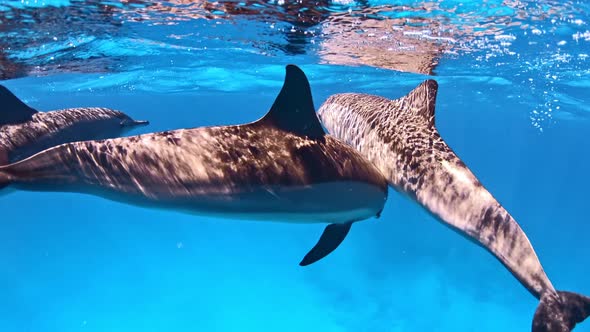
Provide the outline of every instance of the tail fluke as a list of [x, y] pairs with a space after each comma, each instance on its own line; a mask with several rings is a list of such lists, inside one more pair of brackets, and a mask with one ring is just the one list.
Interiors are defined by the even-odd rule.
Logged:
[[544, 294], [536, 311], [534, 316], [532, 330], [534, 332], [568, 332], [572, 330], [576, 324], [585, 320], [590, 313], [590, 298], [579, 294], [562, 291], [557, 291], [558, 297], [553, 293]]

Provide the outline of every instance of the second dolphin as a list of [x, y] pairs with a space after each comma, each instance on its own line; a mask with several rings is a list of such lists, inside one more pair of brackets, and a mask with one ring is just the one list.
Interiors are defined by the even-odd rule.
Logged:
[[28, 157], [45, 149], [64, 143], [94, 139], [115, 138], [139, 126], [147, 125], [149, 121], [140, 121], [134, 120], [122, 112], [107, 108], [95, 107], [88, 107], [70, 108], [46, 112], [40, 112], [26, 105], [4, 86], [0, 85], [0, 165], [9, 164]]
[[532, 246], [524, 232], [512, 217], [483, 186], [469, 169], [442, 139], [435, 127], [435, 102], [438, 86], [434, 80], [427, 80], [406, 96], [393, 100], [373, 95], [350, 93], [332, 95], [319, 109], [319, 117], [328, 131], [357, 149], [377, 166], [396, 190], [407, 195], [444, 223], [468, 238], [474, 240], [498, 258], [510, 271], [540, 302], [533, 320], [532, 332], [567, 332], [590, 314], [590, 298], [578, 294], [555, 290], [543, 269]]

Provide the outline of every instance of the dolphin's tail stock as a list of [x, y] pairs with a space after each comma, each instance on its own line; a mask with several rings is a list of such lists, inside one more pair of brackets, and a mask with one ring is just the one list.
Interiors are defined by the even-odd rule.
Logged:
[[585, 320], [590, 314], [590, 298], [579, 294], [563, 291], [557, 291], [557, 293], [547, 292], [541, 296], [540, 303], [534, 315], [532, 330], [534, 332], [568, 332], [572, 330], [576, 324]]

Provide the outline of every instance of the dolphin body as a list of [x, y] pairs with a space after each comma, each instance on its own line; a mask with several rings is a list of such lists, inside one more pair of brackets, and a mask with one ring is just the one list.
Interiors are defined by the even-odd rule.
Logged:
[[484, 247], [505, 265], [510, 271], [540, 302], [533, 319], [532, 332], [563, 332], [572, 330], [576, 323], [582, 322], [590, 313], [590, 298], [575, 293], [556, 291], [544, 271], [528, 238], [514, 219], [483, 186], [469, 169], [442, 139], [435, 127], [435, 102], [438, 86], [434, 80], [427, 80], [404, 97], [394, 100], [373, 95], [350, 93], [331, 95], [318, 110], [319, 118], [328, 132], [354, 147], [377, 166], [393, 188], [417, 202], [440, 221], [466, 237]]
[[310, 87], [305, 74], [296, 66], [288, 65], [283, 87], [268, 113], [257, 121], [245, 125], [206, 127], [169, 131], [112, 139], [67, 143], [45, 150], [26, 159], [0, 168], [0, 188], [9, 185], [17, 189], [36, 191], [54, 191], [88, 193], [126, 203], [154, 208], [170, 209], [203, 215], [300, 223], [329, 222], [316, 246], [301, 261], [300, 265], [308, 265], [329, 254], [344, 240], [353, 222], [380, 215], [387, 197], [387, 181], [375, 166], [351, 147], [325, 133], [315, 112]]
[[141, 125], [147, 125], [148, 121], [137, 121], [132, 119], [124, 113], [106, 108], [72, 108], [46, 112], [39, 112], [24, 103], [5, 87], [0, 84], [0, 165], [4, 165], [21, 160], [43, 150], [63, 143], [93, 139], [117, 137], [134, 128]]

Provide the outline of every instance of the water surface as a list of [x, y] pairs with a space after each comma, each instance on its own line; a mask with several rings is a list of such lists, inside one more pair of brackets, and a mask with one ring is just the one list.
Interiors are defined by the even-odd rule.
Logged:
[[[588, 258], [590, 226], [587, 221], [590, 116], [589, 5], [581, 1], [215, 1], [28, 1], [0, 1], [0, 77], [3, 83], [32, 106], [42, 111], [75, 106], [106, 106], [152, 122], [135, 133], [201, 126], [236, 124], [255, 120], [267, 112], [282, 84], [285, 64], [298, 64], [309, 76], [316, 108], [332, 93], [365, 92], [398, 99], [428, 77], [439, 81], [436, 123], [442, 136], [526, 231], [555, 287], [590, 295]], [[314, 244], [325, 226], [214, 219], [129, 206], [86, 195], [51, 193], [14, 192], [0, 197], [0, 255], [4, 269], [0, 276], [0, 330], [5, 331], [319, 331], [529, 331], [537, 301], [489, 254], [436, 221], [414, 203], [392, 191], [382, 217], [356, 223], [344, 243], [326, 259], [304, 269], [296, 265]], [[590, 321], [575, 330], [590, 331]]]

